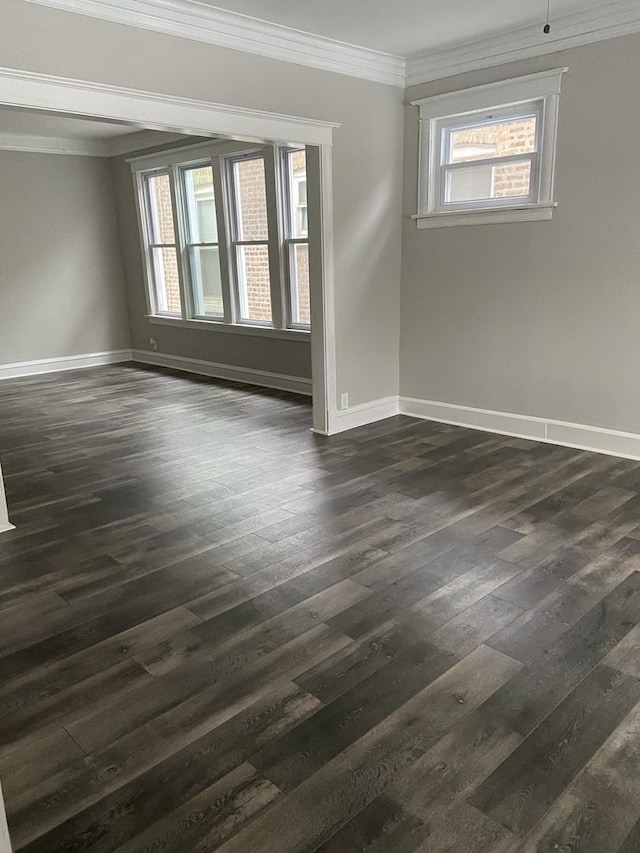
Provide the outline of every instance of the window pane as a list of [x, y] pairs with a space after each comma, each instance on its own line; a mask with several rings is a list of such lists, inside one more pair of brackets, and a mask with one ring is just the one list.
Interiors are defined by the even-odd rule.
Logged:
[[259, 158], [234, 162], [235, 201], [237, 210], [237, 218], [238, 240], [268, 240], [267, 209], [264, 158]]
[[152, 248], [153, 272], [157, 306], [159, 312], [166, 313], [181, 314], [181, 305], [176, 248]]
[[190, 249], [191, 276], [193, 289], [193, 301], [194, 313], [199, 316], [220, 318], [224, 316], [219, 252], [218, 246], [209, 246], [205, 247], [195, 246]]
[[491, 199], [493, 169], [489, 166], [479, 166], [448, 172], [447, 181], [446, 201], [450, 203], [461, 202], [479, 199]]
[[268, 249], [267, 245], [260, 245], [251, 246], [237, 246], [237, 256], [240, 308], [241, 318], [247, 320], [272, 321]]
[[508, 163], [503, 166], [493, 166], [493, 198], [529, 196], [531, 183], [531, 161]]
[[307, 182], [306, 169], [306, 153], [304, 149], [299, 151], [291, 151], [287, 153], [289, 184], [289, 203], [290, 207], [289, 214], [290, 228], [291, 232], [290, 237], [295, 238], [306, 238], [308, 234]]
[[291, 281], [291, 320], [294, 325], [310, 325], [309, 271], [309, 253], [308, 244], [290, 244], [291, 255], [290, 259]]
[[174, 244], [175, 240], [172, 203], [169, 177], [166, 173], [157, 175], [151, 175], [146, 177], [150, 220], [151, 242]]
[[184, 170], [185, 198], [189, 232], [189, 241], [195, 243], [218, 243], [218, 238], [213, 179], [213, 171], [210, 165]]
[[488, 123], [481, 123], [450, 131], [449, 149], [450, 155], [448, 163], [466, 162], [475, 160], [531, 153], [536, 150], [536, 115]]
[[445, 199], [446, 203], [456, 203], [483, 199], [488, 200], [509, 197], [528, 197], [530, 193], [531, 175], [531, 161], [525, 161], [508, 163], [503, 166], [486, 166], [478, 165], [447, 172]]

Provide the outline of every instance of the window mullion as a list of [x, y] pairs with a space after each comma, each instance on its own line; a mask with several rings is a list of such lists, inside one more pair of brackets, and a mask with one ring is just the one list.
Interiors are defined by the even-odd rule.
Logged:
[[223, 304], [224, 322], [230, 324], [236, 323], [238, 316], [238, 299], [233, 272], [235, 260], [232, 256], [234, 250], [231, 243], [233, 209], [229, 174], [224, 167], [229, 164], [220, 157], [213, 157], [212, 161], [214, 185], [214, 192], [218, 230], [218, 242], [220, 253], [220, 264]]
[[283, 235], [282, 206], [280, 188], [280, 171], [276, 148], [270, 145], [264, 152], [267, 212], [269, 265], [272, 315], [272, 323], [275, 329], [284, 329], [287, 325], [287, 319], [285, 307], [285, 278], [283, 274]]
[[188, 268], [189, 261], [188, 253], [185, 249], [186, 243], [186, 219], [184, 209], [184, 196], [178, 167], [174, 165], [169, 168], [170, 185], [173, 213], [174, 232], [175, 236], [179, 287], [181, 296], [182, 319], [191, 319], [193, 315], [193, 303], [190, 284], [186, 286], [190, 279], [190, 272]]
[[453, 163], [446, 163], [441, 166], [443, 170], [451, 172], [463, 169], [478, 167], [501, 166], [521, 162], [533, 162], [537, 155], [535, 151], [526, 153], [499, 157], [461, 161]]
[[284, 245], [284, 270], [286, 291], [284, 300], [285, 320], [288, 329], [293, 324], [293, 296], [294, 278], [292, 272], [292, 241], [291, 236], [294, 232], [293, 227], [293, 213], [291, 209], [292, 189], [292, 180], [289, 157], [289, 152], [286, 148], [282, 151], [281, 164], [281, 202], [282, 218], [285, 236]]

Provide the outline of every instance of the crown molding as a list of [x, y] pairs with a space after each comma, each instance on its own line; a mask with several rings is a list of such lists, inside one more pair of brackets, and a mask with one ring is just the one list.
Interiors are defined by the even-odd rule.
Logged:
[[405, 58], [327, 38], [208, 5], [197, 0], [26, 0], [42, 5], [169, 34], [301, 65], [399, 87], [405, 86]]
[[0, 150], [34, 153], [106, 158], [120, 156], [185, 139], [182, 134], [165, 133], [163, 139], [158, 139], [156, 132], [145, 131], [103, 141], [78, 139], [64, 137], [38, 136], [0, 132]]
[[108, 156], [112, 157], [125, 155], [150, 148], [185, 140], [187, 138], [183, 134], [163, 132], [162, 138], [158, 138], [158, 132], [154, 131], [144, 130], [139, 132], [113, 138], [107, 141]]
[[0, 150], [14, 151], [34, 153], [97, 157], [110, 157], [108, 146], [105, 142], [59, 137], [43, 137], [0, 132]]
[[543, 35], [540, 23], [465, 43], [427, 51], [406, 58], [342, 42], [211, 6], [198, 0], [25, 0], [28, 2], [233, 49], [274, 59], [399, 87], [410, 86], [592, 43], [624, 35], [640, 32], [640, 5], [637, 0], [616, 0], [594, 8], [565, 15], [553, 20], [551, 35]]
[[541, 23], [464, 44], [455, 45], [448, 48], [407, 57], [406, 85], [409, 86], [528, 58], [543, 55], [640, 31], [640, 3], [636, 0], [618, 0], [595, 8], [562, 16], [552, 21], [552, 29], [549, 36], [543, 35]]

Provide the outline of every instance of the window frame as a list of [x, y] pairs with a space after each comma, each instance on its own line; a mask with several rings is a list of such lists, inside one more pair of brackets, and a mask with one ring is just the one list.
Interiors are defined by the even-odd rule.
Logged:
[[[138, 186], [138, 194], [141, 199], [141, 238], [143, 249], [144, 264], [147, 282], [147, 300], [156, 316], [174, 319], [184, 315], [184, 290], [181, 270], [180, 247], [175, 195], [171, 178], [171, 169], [160, 167], [141, 174]], [[181, 307], [180, 312], [163, 311], [159, 306], [158, 284], [154, 256], [157, 249], [171, 249], [175, 250]], [[159, 242], [155, 240], [150, 189], [151, 179], [166, 175], [169, 181], [172, 209], [172, 218], [174, 243]]]
[[[227, 315], [227, 310], [225, 289], [222, 285], [222, 293], [223, 309], [220, 315], [213, 315], [199, 314], [196, 309], [195, 280], [193, 271], [194, 255], [193, 250], [197, 248], [209, 248], [214, 247], [218, 249], [220, 266], [223, 266], [220, 257], [222, 253], [221, 236], [221, 230], [218, 223], [218, 203], [215, 173], [211, 158], [198, 162], [178, 165], [174, 167], [177, 171], [177, 182], [181, 200], [179, 213], [182, 219], [183, 236], [184, 268], [185, 280], [189, 285], [187, 289], [188, 293], [186, 315], [195, 320], [221, 322]], [[190, 206], [186, 183], [186, 172], [200, 168], [211, 168], [212, 172], [213, 192], [213, 200], [216, 211], [217, 242], [192, 240], [192, 226]]]
[[[311, 330], [310, 325], [290, 325], [285, 282], [287, 275], [283, 241], [285, 209], [281, 195], [280, 152], [288, 146], [216, 141], [185, 146], [163, 152], [138, 156], [128, 159], [134, 183], [147, 306], [146, 320], [154, 324], [284, 339], [309, 340]], [[196, 245], [218, 245], [224, 316], [204, 316], [195, 313], [195, 282], [190, 261], [194, 243], [191, 238], [185, 177], [188, 169], [212, 166], [218, 236], [218, 242]], [[146, 186], [147, 177], [156, 174], [168, 174], [172, 193], [175, 243], [170, 247], [176, 250], [182, 314], [159, 312], [152, 255], [150, 209]], [[232, 170], [234, 161], [253, 158], [263, 157], [265, 164], [268, 240], [237, 240], [237, 213], [234, 199]], [[236, 246], [241, 245], [267, 244], [271, 285], [272, 323], [242, 318], [239, 305], [240, 291], [237, 275]]]
[[[462, 116], [451, 117], [436, 120], [435, 139], [436, 150], [434, 156], [439, 166], [440, 181], [439, 186], [435, 187], [434, 210], [440, 212], [455, 210], [474, 210], [480, 208], [501, 208], [524, 204], [535, 204], [539, 201], [541, 171], [540, 167], [544, 105], [542, 99], [493, 110], [483, 110]], [[448, 152], [451, 134], [466, 128], [476, 128], [502, 121], [521, 120], [530, 117], [536, 117], [536, 134], [535, 147], [532, 152], [502, 157], [489, 157], [455, 163], [449, 162]], [[527, 161], [531, 163], [530, 182], [530, 192], [525, 196], [511, 196], [451, 202], [446, 200], [448, 175], [456, 171], [485, 166], [506, 166], [507, 164]], [[491, 118], [486, 117], [487, 112], [491, 112]]]
[[[233, 270], [235, 288], [233, 288], [237, 324], [270, 328], [275, 326], [275, 316], [273, 294], [273, 271], [269, 263], [269, 269], [272, 321], [267, 321], [254, 319], [242, 316], [246, 291], [239, 261], [239, 250], [244, 247], [261, 245], [266, 247], [268, 263], [272, 239], [271, 235], [268, 194], [267, 159], [263, 150], [260, 149], [230, 156], [224, 159], [227, 176], [229, 222], [230, 222], [230, 234], [229, 243], [231, 251], [231, 266]], [[243, 239], [239, 237], [241, 230], [240, 214], [236, 186], [235, 168], [237, 164], [252, 160], [262, 160], [264, 165], [265, 181], [265, 204], [267, 212], [267, 234], [265, 238], [252, 240]]]
[[[281, 150], [281, 183], [283, 219], [283, 239], [284, 265], [286, 277], [286, 295], [285, 300], [287, 315], [287, 327], [291, 329], [310, 329], [309, 324], [298, 323], [294, 322], [294, 290], [297, 295], [297, 278], [293, 273], [295, 247], [299, 245], [306, 245], [309, 252], [308, 202], [306, 206], [307, 212], [307, 228], [306, 237], [295, 237], [294, 216], [294, 188], [295, 184], [290, 166], [290, 155], [300, 150], [299, 148], [286, 147]], [[308, 178], [304, 178], [307, 183], [307, 194], [308, 192]]]
[[[553, 70], [410, 102], [420, 110], [419, 174], [418, 183], [418, 212], [412, 217], [420, 228], [551, 219], [556, 205], [553, 195], [559, 100], [562, 76], [569, 69], [559, 68]], [[456, 164], [444, 163], [443, 134], [461, 127], [480, 125], [482, 114], [503, 119], [523, 117], [535, 113], [537, 117], [535, 153], [511, 157], [479, 159]], [[497, 199], [482, 199], [459, 202], [446, 202], [445, 181], [448, 174], [459, 169], [492, 164], [504, 165], [517, 160], [531, 160], [530, 196], [514, 196]]]

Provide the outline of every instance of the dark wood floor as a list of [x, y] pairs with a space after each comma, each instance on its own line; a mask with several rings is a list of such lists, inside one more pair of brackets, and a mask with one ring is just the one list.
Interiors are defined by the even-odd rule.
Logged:
[[327, 440], [311, 434], [309, 403], [286, 394], [124, 366], [0, 383], [0, 446], [15, 531], [0, 537], [0, 772], [15, 849], [32, 853], [193, 853], [355, 853], [361, 851], [452, 853], [639, 853], [640, 843], [640, 463], [399, 417]]

